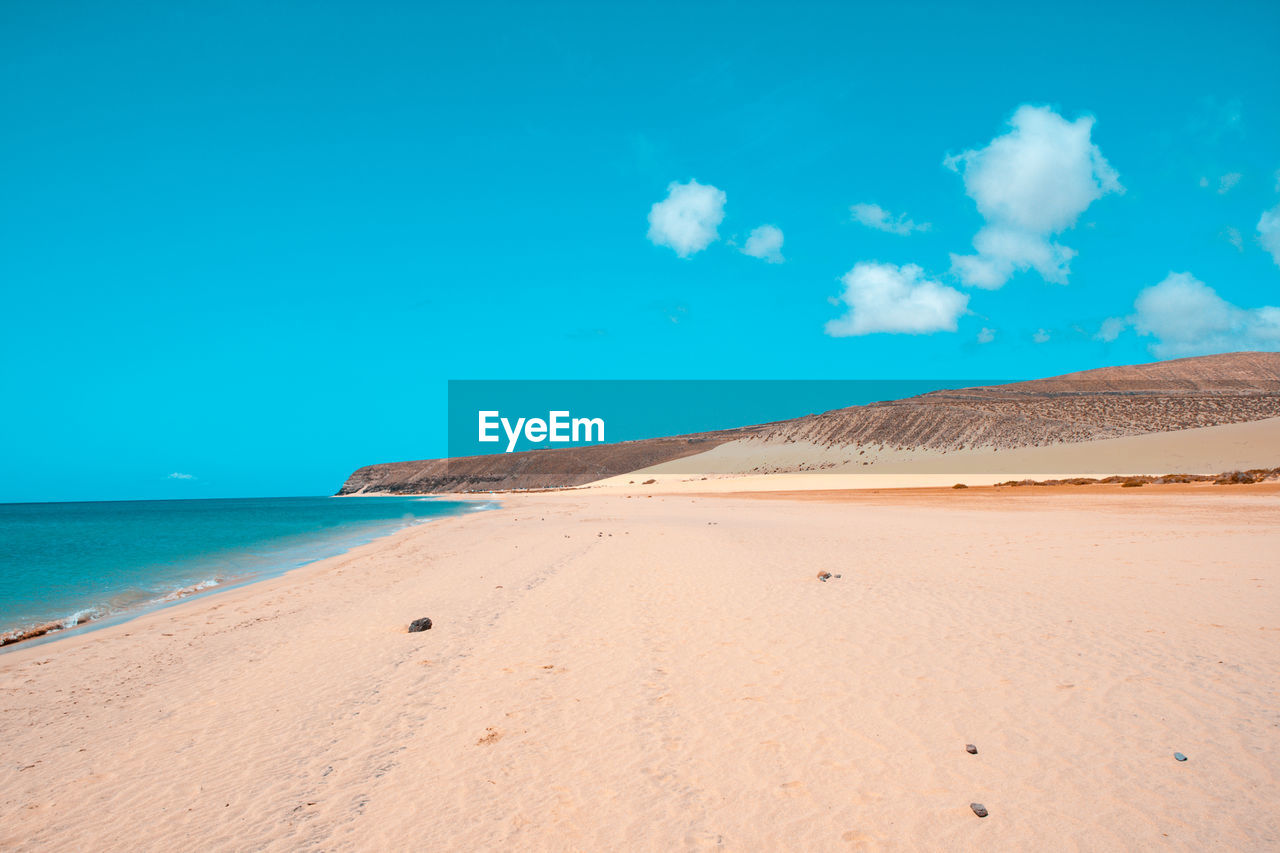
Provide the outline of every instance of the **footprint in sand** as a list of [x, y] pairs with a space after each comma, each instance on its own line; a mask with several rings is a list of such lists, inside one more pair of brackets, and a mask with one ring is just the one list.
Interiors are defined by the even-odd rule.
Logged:
[[856, 845], [861, 849], [865, 849], [865, 845], [875, 845], [880, 841], [879, 837], [873, 834], [857, 830], [850, 830], [843, 833], [841, 837], [842, 840]]

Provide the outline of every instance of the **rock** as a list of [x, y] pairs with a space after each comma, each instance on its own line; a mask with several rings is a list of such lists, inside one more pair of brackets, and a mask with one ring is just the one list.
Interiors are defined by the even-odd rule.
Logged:
[[970, 806], [976, 816], [980, 818], [984, 818], [988, 816], [988, 812], [984, 805], [977, 803], [971, 803]]
[[840, 574], [835, 574], [835, 578], [839, 579], [843, 576]]
[[1179, 752], [1175, 752], [1174, 757], [1177, 761], [1182, 762], [1186, 761], [1187, 757], [1183, 754]]
[[978, 752], [976, 745], [972, 744], [966, 744], [966, 752], [970, 754], [977, 754]]
[[414, 633], [432, 629], [432, 621], [430, 618], [424, 617], [415, 620], [411, 622], [408, 628], [408, 633]]
[[832, 577], [831, 573], [824, 571], [819, 571], [816, 576], [821, 581], [825, 582]]

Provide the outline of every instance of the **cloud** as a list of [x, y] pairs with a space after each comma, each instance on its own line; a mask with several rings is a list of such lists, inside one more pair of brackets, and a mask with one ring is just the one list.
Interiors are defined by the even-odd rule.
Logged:
[[1242, 252], [1244, 248], [1244, 240], [1239, 230], [1231, 226], [1227, 226], [1222, 233], [1230, 244], [1234, 246], [1237, 250]]
[[857, 336], [880, 332], [918, 334], [957, 330], [957, 319], [966, 311], [969, 296], [925, 277], [922, 269], [913, 263], [902, 266], [861, 261], [843, 276], [844, 292], [839, 299], [850, 308], [847, 314], [826, 324], [826, 334], [836, 337]]
[[786, 260], [781, 253], [784, 237], [782, 230], [772, 225], [762, 225], [752, 230], [744, 246], [741, 250], [744, 254], [765, 260], [769, 263], [782, 263]]
[[850, 209], [853, 219], [862, 225], [897, 235], [908, 235], [915, 231], [925, 232], [931, 229], [931, 223], [916, 224], [904, 214], [895, 216], [888, 211], [876, 204], [859, 203], [852, 205]]
[[1161, 358], [1254, 349], [1272, 349], [1280, 347], [1280, 307], [1240, 308], [1224, 300], [1211, 288], [1189, 273], [1170, 273], [1163, 281], [1140, 292], [1134, 304], [1135, 313], [1128, 319], [1139, 334], [1157, 339], [1149, 348], [1152, 353]]
[[1048, 342], [1051, 336], [1045, 329], [1042, 328], [1037, 330], [1037, 332], [1033, 334], [1032, 339], [1035, 344], [1042, 344]]
[[167, 476], [167, 479], [178, 480], [194, 480], [198, 478], [193, 475], [179, 472], [173, 472]]
[[1220, 177], [1217, 191], [1220, 195], [1225, 194], [1235, 187], [1242, 177], [1241, 173], [1234, 172], [1224, 174]]
[[1257, 226], [1260, 243], [1271, 255], [1276, 264], [1280, 266], [1280, 204], [1271, 209], [1263, 212]]
[[995, 330], [985, 327], [983, 327], [977, 335], [977, 342], [983, 344], [989, 343], [993, 341], [995, 337]]
[[684, 185], [674, 181], [668, 185], [668, 195], [664, 200], [653, 205], [648, 216], [649, 228], [648, 239], [656, 245], [668, 245], [681, 257], [687, 257], [704, 249], [719, 238], [717, 228], [723, 220], [726, 194], [714, 186], [699, 184], [695, 179]]
[[1105, 193], [1124, 192], [1116, 174], [1091, 139], [1094, 118], [1084, 116], [1070, 123], [1049, 108], [1023, 105], [1010, 120], [1011, 131], [992, 140], [986, 147], [946, 158], [945, 165], [962, 175], [967, 194], [973, 199], [987, 223], [973, 239], [977, 255], [951, 255], [953, 272], [969, 285], [991, 289], [1000, 288], [1017, 271], [1033, 269], [1049, 282], [1066, 283], [1074, 250], [1051, 241], [1051, 237], [1074, 226], [1080, 214]]
[[1129, 320], [1117, 317], [1112, 317], [1103, 321], [1098, 331], [1094, 336], [1094, 339], [1105, 342], [1111, 342], [1117, 339], [1129, 324]]
[[688, 307], [681, 303], [675, 303], [659, 301], [653, 301], [647, 305], [647, 308], [663, 318], [673, 324], [679, 324], [683, 318], [687, 316], [688, 312]]

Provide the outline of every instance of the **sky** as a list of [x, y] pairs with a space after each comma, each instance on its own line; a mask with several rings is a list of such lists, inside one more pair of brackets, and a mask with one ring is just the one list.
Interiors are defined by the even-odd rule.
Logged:
[[444, 454], [448, 379], [1014, 379], [1234, 349], [1280, 349], [1280, 5], [1272, 3], [715, 3], [77, 3], [11, 1], [0, 6], [0, 400], [0, 501], [331, 494], [356, 466]]

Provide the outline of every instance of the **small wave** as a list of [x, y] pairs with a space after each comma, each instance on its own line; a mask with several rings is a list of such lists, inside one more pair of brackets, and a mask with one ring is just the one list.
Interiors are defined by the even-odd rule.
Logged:
[[180, 588], [154, 600], [154, 603], [166, 603], [174, 601], [220, 586], [223, 580], [215, 577], [201, 581], [195, 584]]
[[60, 627], [63, 629], [68, 629], [101, 618], [105, 613], [104, 608], [96, 606], [79, 610], [62, 620]]
[[101, 618], [103, 614], [102, 608], [94, 607], [82, 609], [66, 617], [7, 631], [0, 634], [0, 647], [17, 643], [76, 627]]
[[216, 588], [224, 582], [222, 578], [214, 577], [158, 595], [153, 591], [133, 590], [113, 596], [108, 604], [83, 608], [65, 617], [0, 633], [0, 647], [83, 626], [110, 617], [123, 615], [174, 602]]

